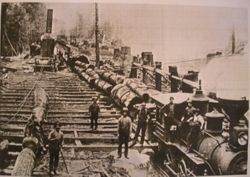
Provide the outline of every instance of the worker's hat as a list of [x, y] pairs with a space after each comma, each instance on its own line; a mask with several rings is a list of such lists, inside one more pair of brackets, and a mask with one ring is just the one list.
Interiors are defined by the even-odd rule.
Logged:
[[55, 122], [54, 124], [54, 128], [60, 128], [60, 123], [59, 122]]

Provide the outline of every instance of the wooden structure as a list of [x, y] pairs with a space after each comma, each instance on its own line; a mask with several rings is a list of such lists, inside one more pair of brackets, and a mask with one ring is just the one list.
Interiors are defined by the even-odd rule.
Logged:
[[[199, 87], [199, 83], [186, 79], [181, 78], [183, 77], [178, 76], [178, 73], [173, 71], [173, 67], [169, 67], [169, 72], [164, 71], [160, 68], [162, 68], [162, 64], [159, 62], [155, 62], [155, 65], [153, 66], [144, 65], [134, 61], [132, 64], [131, 75], [132, 78], [137, 78], [138, 76], [138, 71], [141, 71], [142, 73], [142, 80], [145, 84], [146, 80], [145, 77], [150, 77], [152, 82], [155, 83], [155, 89], [161, 92], [163, 84], [164, 85], [166, 85], [166, 83], [170, 83], [171, 85], [171, 92], [177, 92], [178, 86], [181, 83], [187, 85], [187, 87], [191, 88], [195, 88], [198, 89]], [[181, 90], [184, 92], [185, 92], [185, 90]]]

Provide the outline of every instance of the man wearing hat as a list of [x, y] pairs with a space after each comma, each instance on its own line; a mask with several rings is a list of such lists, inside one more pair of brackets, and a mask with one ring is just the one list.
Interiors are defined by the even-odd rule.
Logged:
[[[159, 113], [160, 111], [160, 116], [163, 117], [164, 126], [165, 132], [165, 138], [167, 141], [171, 141], [171, 136], [172, 132], [171, 131], [171, 127], [172, 127], [174, 123], [175, 109], [174, 97], [171, 96], [169, 99], [169, 103], [160, 108]], [[165, 114], [166, 114], [166, 116], [162, 116]]]
[[127, 116], [128, 110], [127, 108], [123, 108], [123, 115], [119, 118], [118, 125], [118, 137], [119, 142], [118, 151], [118, 158], [120, 158], [122, 154], [122, 146], [123, 142], [125, 144], [125, 148], [124, 155], [127, 159], [128, 157], [128, 145], [131, 129], [131, 121], [130, 117]]
[[41, 124], [35, 118], [34, 114], [32, 114], [29, 118], [24, 130], [24, 137], [29, 137], [31, 136], [37, 138], [38, 142], [38, 151], [36, 152], [38, 156], [39, 156], [46, 153], [46, 150], [44, 140], [45, 138], [43, 128]]
[[143, 147], [144, 139], [145, 141], [145, 136], [147, 125], [149, 118], [149, 116], [148, 111], [146, 107], [146, 103], [144, 101], [140, 106], [138, 116], [138, 123], [134, 138], [134, 142], [129, 146], [131, 147], [135, 145], [137, 140], [139, 136], [140, 130], [141, 132], [141, 139], [140, 143]]
[[53, 169], [53, 171], [56, 176], [57, 172], [56, 171], [58, 166], [59, 158], [59, 153], [61, 149], [63, 141], [63, 134], [60, 130], [60, 126], [59, 122], [56, 122], [54, 125], [54, 129], [50, 132], [48, 137], [49, 147], [49, 153], [50, 157], [49, 166], [49, 173], [50, 175]]
[[187, 102], [188, 105], [187, 106], [185, 109], [185, 113], [183, 119], [182, 117], [182, 121], [187, 121], [191, 118], [192, 119], [194, 115], [194, 113], [196, 109], [194, 106], [193, 108], [192, 101], [191, 99], [188, 99]]
[[91, 129], [93, 129], [94, 125], [96, 130], [98, 126], [98, 118], [100, 110], [100, 108], [97, 102], [97, 98], [93, 98], [92, 101], [93, 99], [93, 103], [89, 106], [89, 110], [91, 122]]
[[193, 108], [192, 101], [191, 99], [188, 99], [187, 102], [188, 105], [187, 106], [185, 109], [185, 111], [184, 115], [181, 120], [181, 122], [180, 129], [182, 130], [181, 133], [182, 138], [186, 139], [186, 141], [188, 137], [187, 136], [188, 132], [189, 134], [189, 122], [193, 119], [196, 108], [194, 106]]
[[191, 151], [195, 146], [198, 140], [199, 135], [201, 132], [201, 131], [204, 127], [205, 121], [203, 117], [201, 116], [199, 108], [197, 108], [194, 112], [194, 117], [188, 121], [189, 123], [190, 129], [187, 136], [187, 142], [189, 145], [189, 146], [188, 150]]

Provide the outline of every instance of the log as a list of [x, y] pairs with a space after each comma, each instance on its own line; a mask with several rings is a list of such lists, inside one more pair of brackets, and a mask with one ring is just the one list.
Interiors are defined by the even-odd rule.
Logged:
[[34, 91], [34, 102], [35, 106], [41, 106], [46, 107], [48, 104], [48, 95], [44, 89], [40, 87], [36, 87]]
[[34, 106], [35, 106], [33, 110], [33, 115], [35, 119], [35, 121], [39, 122], [40, 124], [46, 117], [46, 112], [48, 108], [48, 95], [44, 89], [40, 87], [36, 87], [34, 91]]
[[33, 113], [34, 119], [36, 122], [39, 122], [39, 124], [44, 121], [46, 115], [45, 114], [45, 108], [41, 106], [37, 106], [33, 109]]
[[29, 148], [27, 147], [22, 150], [18, 156], [14, 167], [11, 175], [14, 176], [32, 176], [32, 172], [34, 167], [35, 167], [35, 155], [33, 151]]
[[35, 159], [36, 157], [34, 151], [37, 149], [38, 141], [36, 138], [32, 137], [25, 137], [23, 141], [23, 149], [19, 154], [17, 158], [11, 175], [14, 176], [32, 176], [32, 172], [35, 166]]

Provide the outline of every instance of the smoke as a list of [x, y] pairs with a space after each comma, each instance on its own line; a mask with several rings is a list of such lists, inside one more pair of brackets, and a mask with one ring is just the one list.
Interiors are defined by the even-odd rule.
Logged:
[[248, 60], [246, 55], [235, 55], [231, 56], [227, 56], [215, 58], [210, 61], [202, 68], [199, 76], [202, 81], [202, 88], [207, 94], [212, 93], [216, 93], [217, 98], [221, 98], [235, 100], [249, 99], [249, 79]]

